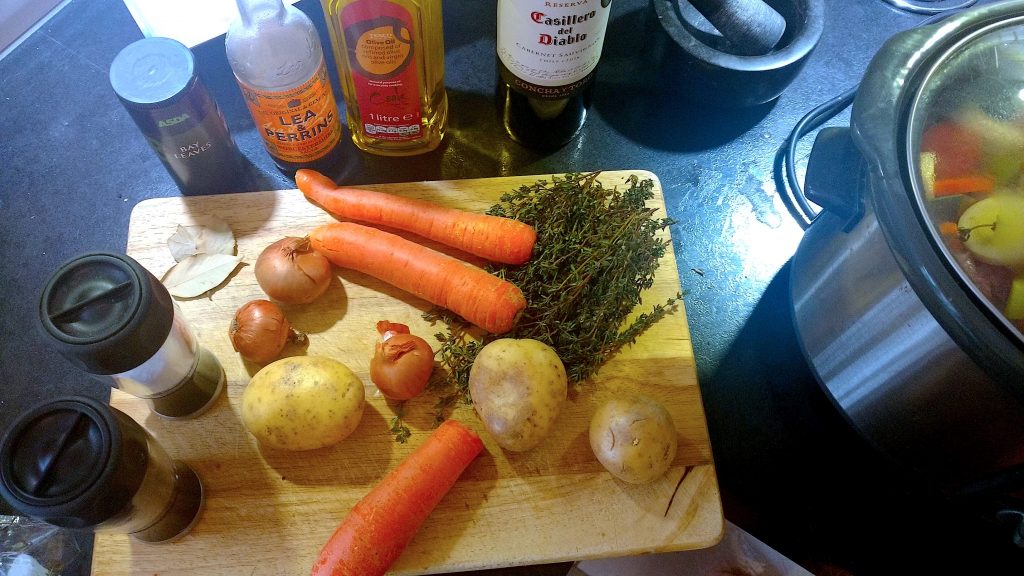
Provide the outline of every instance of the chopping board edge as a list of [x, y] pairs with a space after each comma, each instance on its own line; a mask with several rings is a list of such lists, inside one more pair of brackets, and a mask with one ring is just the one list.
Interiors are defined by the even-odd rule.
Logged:
[[[451, 558], [435, 559], [440, 562], [425, 570], [411, 568], [415, 563], [432, 558], [429, 553], [418, 548], [409, 552], [409, 564], [401, 563], [396, 566], [395, 574], [420, 574], [449, 571], [445, 568], [460, 566], [484, 566], [496, 568], [546, 562], [561, 559], [581, 559], [701, 548], [716, 544], [724, 529], [724, 521], [713, 460], [709, 457], [691, 465], [709, 475], [701, 482], [702, 489], [679, 501], [693, 507], [694, 517], [674, 526], [671, 535], [651, 536], [651, 541], [637, 545], [636, 541], [608, 542], [594, 539], [592, 527], [579, 527], [590, 536], [567, 534], [565, 538], [589, 538], [585, 556], [574, 555], [568, 548], [537, 540], [540, 552], [512, 554], [502, 542], [508, 543], [509, 538], [522, 540], [537, 536], [524, 533], [530, 531], [496, 531], [483, 535], [489, 546], [497, 546], [483, 556], [479, 548], [464, 542], [444, 542], [443, 548], [450, 546]], [[200, 208], [212, 206], [222, 207], [233, 203], [272, 198], [275, 202], [295, 199], [310, 204], [311, 210], [320, 211], [319, 207], [305, 199], [299, 191], [293, 189], [232, 193], [209, 196], [187, 196], [149, 199], [138, 203], [133, 210], [129, 225], [128, 250], [134, 249], [133, 239], [147, 229], [146, 217], [163, 217], [164, 208], [176, 205], [178, 214], [193, 207]], [[489, 196], [500, 186], [509, 190], [564, 174], [558, 173], [510, 177], [464, 179], [387, 184], [370, 184], [358, 187], [382, 190], [395, 190], [399, 193], [422, 197], [436, 193], [440, 189], [451, 187], [456, 193], [445, 198], [446, 202], [458, 197], [458, 192], [472, 196], [472, 190], [476, 185], [487, 186]], [[105, 561], [93, 559], [94, 573], [111, 573], [119, 561], [130, 568], [124, 571], [134, 574], [153, 574], [147, 558], [155, 560], [152, 568], [159, 568], [158, 555], [144, 547], [133, 546], [123, 538], [113, 538], [104, 534], [100, 550], [112, 556]], [[699, 428], [702, 442], [708, 442], [706, 449], [710, 456], [710, 446], [699, 387], [696, 383], [694, 360], [684, 302], [680, 301], [679, 322], [686, 331], [671, 346], [686, 346], [675, 353], [685, 358], [684, 368], [689, 375], [679, 377], [687, 383], [689, 394], [696, 394], [698, 407], [693, 407], [700, 420], [689, 422], [689, 426]], [[635, 175], [641, 179], [651, 179], [655, 188], [655, 195], [649, 206], [656, 204], [656, 217], [667, 216], [661, 180], [653, 172], [642, 170], [603, 170], [601, 178], [605, 187], [625, 185], [627, 176]], [[666, 284], [674, 284], [681, 292], [678, 265], [671, 240], [657, 275], [663, 276], [662, 289]], [[529, 498], [531, 493], [541, 489], [534, 486], [546, 485], [547, 479], [540, 477], [515, 483], [522, 496]], [[516, 501], [503, 488], [492, 496], [493, 500], [509, 502], [514, 506]], [[184, 566], [176, 570], [165, 564], [162, 573], [201, 574]], [[426, 545], [433, 541], [440, 544], [445, 534], [435, 534], [422, 537]], [[304, 543], [309, 538], [295, 531], [292, 525], [287, 533]], [[153, 251], [158, 248], [151, 233], [143, 249]], [[480, 195], [475, 195], [470, 203], [476, 208], [485, 203]], [[551, 484], [565, 491], [566, 502], [576, 497], [567, 488]], [[538, 506], [524, 502], [526, 509], [518, 512], [527, 515]], [[536, 492], [541, 496], [554, 502], [561, 501], [550, 493]], [[484, 510], [459, 511], [470, 516], [486, 513]], [[551, 530], [551, 522], [543, 521], [541, 531]], [[621, 507], [623, 502], [615, 502], [614, 498], [608, 504], [613, 507]], [[614, 482], [600, 482], [603, 487], [614, 486]], [[310, 208], [303, 206], [300, 212], [308, 215]], [[300, 510], [287, 510], [288, 514], [300, 514]], [[132, 549], [143, 556], [133, 558]], [[169, 228], [168, 222], [164, 221], [161, 230]], [[216, 573], [235, 573], [227, 569]], [[140, 403], [130, 402], [137, 410]], [[273, 223], [280, 230], [280, 220]], [[666, 229], [665, 233], [671, 238], [671, 232]], [[523, 469], [529, 470], [528, 461]], [[323, 212], [324, 218], [332, 218]], [[174, 550], [169, 547], [160, 550]], [[191, 319], [193, 314], [185, 314]], [[464, 529], [455, 531], [460, 534]]]

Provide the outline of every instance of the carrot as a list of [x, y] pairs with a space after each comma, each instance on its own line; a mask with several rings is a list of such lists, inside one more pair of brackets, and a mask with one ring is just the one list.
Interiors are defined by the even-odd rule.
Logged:
[[427, 517], [452, 487], [462, 473], [483, 449], [483, 443], [475, 432], [454, 420], [446, 420], [427, 439], [424, 443], [408, 456], [353, 507], [326, 543], [312, 569], [312, 576], [382, 576], [405, 549]]
[[531, 257], [536, 239], [536, 232], [533, 227], [514, 219], [476, 213], [440, 206], [431, 202], [363, 189], [338, 187], [331, 179], [313, 170], [299, 169], [295, 176], [296, 184], [306, 197], [320, 205], [333, 214], [347, 219], [401, 229], [494, 262], [517, 265], [525, 263]]
[[525, 297], [517, 286], [479, 268], [396, 235], [378, 229], [349, 222], [338, 222], [320, 226], [310, 233], [312, 247], [337, 266], [362, 272], [458, 314], [468, 321], [492, 333], [499, 334], [510, 331], [526, 305]]
[[939, 233], [945, 236], [959, 237], [959, 228], [957, 223], [948, 221], [944, 221], [939, 224]]
[[995, 188], [995, 181], [991, 177], [985, 176], [961, 176], [942, 179], [936, 179], [932, 185], [932, 193], [935, 197], [939, 197], [991, 191]]
[[935, 155], [935, 180], [943, 180], [962, 177], [980, 173], [983, 164], [982, 143], [980, 137], [966, 126], [956, 121], [948, 120], [932, 125], [922, 134], [920, 148], [922, 152], [929, 152]]

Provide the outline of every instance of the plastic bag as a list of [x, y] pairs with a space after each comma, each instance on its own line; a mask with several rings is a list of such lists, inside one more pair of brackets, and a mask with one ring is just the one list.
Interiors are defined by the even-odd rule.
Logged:
[[81, 549], [73, 534], [68, 530], [29, 518], [0, 515], [0, 576], [52, 576], [76, 574], [80, 571], [81, 557]]

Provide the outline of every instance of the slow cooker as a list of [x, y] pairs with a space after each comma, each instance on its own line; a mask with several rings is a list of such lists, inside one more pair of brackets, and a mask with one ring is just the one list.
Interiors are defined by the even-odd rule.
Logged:
[[792, 311], [800, 345], [813, 372], [840, 413], [877, 449], [911, 473], [942, 489], [962, 492], [989, 485], [1020, 494], [1024, 469], [1024, 1], [1015, 0], [980, 7], [898, 34], [885, 43], [868, 66], [854, 99], [849, 126], [819, 130], [810, 154], [803, 190], [821, 209], [803, 236], [791, 264]]

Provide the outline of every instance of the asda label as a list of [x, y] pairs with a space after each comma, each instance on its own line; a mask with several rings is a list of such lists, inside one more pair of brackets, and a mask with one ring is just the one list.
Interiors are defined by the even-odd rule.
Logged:
[[[569, 0], [565, 1], [523, 0], [499, 0], [498, 7], [497, 51], [500, 62], [519, 82], [508, 82], [521, 90], [525, 86], [534, 88], [527, 90], [543, 97], [545, 92], [554, 97], [563, 92], [561, 88], [585, 82], [596, 67], [599, 61], [612, 0]], [[543, 91], [542, 87], [557, 88]]]

